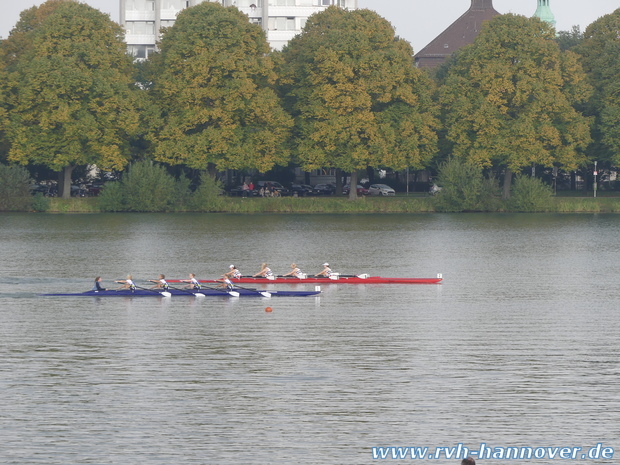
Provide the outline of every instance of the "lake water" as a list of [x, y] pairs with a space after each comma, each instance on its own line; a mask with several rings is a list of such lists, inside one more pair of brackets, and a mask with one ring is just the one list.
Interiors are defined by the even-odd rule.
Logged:
[[[466, 447], [477, 451], [483, 442], [489, 447], [608, 447], [618, 449], [613, 458], [574, 460], [589, 463], [620, 464], [620, 315], [618, 241], [620, 225], [619, 215], [200, 215], [118, 214], [80, 215], [4, 214], [0, 216], [0, 464], [362, 464], [386, 461], [373, 459], [373, 447]], [[391, 277], [445, 277], [442, 285], [326, 285], [320, 298], [91, 298], [38, 297], [38, 293], [90, 290], [94, 276], [102, 275], [107, 286], [131, 272], [139, 284], [164, 272], [168, 277], [218, 277], [233, 263], [245, 274], [256, 273], [264, 260], [279, 274], [295, 261], [305, 272], [318, 272], [325, 261], [344, 274], [361, 273]], [[548, 457], [517, 461], [479, 460], [478, 464], [557, 463]], [[397, 463], [460, 463], [460, 459], [415, 460], [410, 457]]]

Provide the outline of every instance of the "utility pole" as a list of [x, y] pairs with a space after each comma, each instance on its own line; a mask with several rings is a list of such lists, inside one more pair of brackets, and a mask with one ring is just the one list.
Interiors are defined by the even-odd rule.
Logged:
[[597, 174], [598, 176], [597, 167], [597, 161], [594, 161], [594, 187], [593, 185], [594, 198], [598, 197], [597, 196]]

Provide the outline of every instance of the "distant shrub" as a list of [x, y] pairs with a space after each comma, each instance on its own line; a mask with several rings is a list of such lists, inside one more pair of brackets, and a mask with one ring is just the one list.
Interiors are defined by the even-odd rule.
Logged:
[[30, 188], [32, 181], [28, 172], [24, 167], [16, 165], [8, 165], [0, 164], [0, 211], [29, 211], [32, 206], [32, 197], [30, 192]]
[[131, 165], [119, 181], [106, 184], [100, 196], [99, 205], [102, 211], [162, 212], [181, 210], [188, 191], [189, 183], [177, 180], [167, 172], [165, 168], [148, 160], [137, 162]]
[[457, 158], [452, 158], [441, 165], [436, 183], [443, 189], [435, 195], [435, 207], [437, 211], [446, 212], [481, 211], [496, 211], [500, 208], [501, 204], [498, 184], [496, 180], [485, 178], [482, 169], [477, 166], [463, 161]]
[[193, 194], [191, 196], [189, 202], [189, 209], [196, 211], [210, 212], [215, 211], [221, 211], [225, 202], [221, 195], [223, 191], [223, 187], [221, 183], [206, 172], [202, 172], [200, 179], [200, 184]]
[[551, 208], [553, 193], [552, 188], [544, 183], [540, 179], [528, 176], [519, 176], [516, 179], [511, 192], [511, 196], [508, 202], [508, 206], [509, 210], [517, 212], [540, 212], [547, 211]]
[[47, 212], [50, 207], [50, 198], [46, 197], [40, 192], [32, 196], [32, 202], [31, 206], [33, 211], [38, 212]]

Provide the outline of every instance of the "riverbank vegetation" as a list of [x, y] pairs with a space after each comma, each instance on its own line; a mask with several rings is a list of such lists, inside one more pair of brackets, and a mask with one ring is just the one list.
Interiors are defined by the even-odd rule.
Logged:
[[[308, 198], [295, 198], [291, 197], [266, 199], [260, 198], [226, 198], [209, 207], [183, 208], [174, 209], [177, 212], [221, 212], [235, 214], [250, 214], [273, 213], [290, 214], [295, 213], [306, 214], [362, 214], [385, 213], [408, 213], [415, 214], [440, 212], [436, 208], [434, 198], [429, 196], [403, 196], [393, 198], [363, 198], [356, 202], [352, 202], [345, 198], [312, 197]], [[544, 213], [620, 213], [620, 197], [553, 197], [537, 212]], [[106, 211], [100, 208], [96, 198], [50, 198], [45, 211], [49, 213], [96, 213]], [[508, 213], [521, 211], [511, 209], [506, 205], [494, 211]]]
[[[614, 210], [613, 202], [561, 201], [553, 195], [558, 187], [576, 189], [579, 177], [583, 190], [593, 189], [605, 171], [609, 187], [620, 184], [610, 179], [620, 164], [620, 104], [617, 90], [620, 84], [620, 9], [595, 21], [583, 34], [559, 35], [545, 21], [511, 14], [500, 15], [485, 24], [475, 42], [459, 51], [440, 69], [430, 73], [415, 67], [411, 45], [396, 36], [390, 22], [368, 9], [348, 11], [332, 6], [309, 18], [303, 31], [281, 51], [270, 51], [263, 30], [234, 8], [207, 1], [181, 11], [173, 26], [163, 30], [159, 51], [138, 64], [127, 55], [122, 29], [107, 16], [84, 3], [51, 0], [25, 11], [9, 37], [0, 42], [0, 164], [25, 166], [36, 180], [49, 179], [50, 170], [59, 173], [58, 192], [63, 201], [38, 195], [29, 200], [19, 190], [25, 177], [16, 171], [4, 185], [2, 210], [67, 211], [83, 208], [88, 211], [374, 212]], [[299, 182], [313, 170], [333, 177], [338, 193], [347, 181], [356, 186], [358, 176], [373, 179], [376, 173], [388, 173], [399, 186], [409, 186], [409, 172], [424, 173], [424, 183], [436, 183], [442, 190], [433, 198], [357, 199], [357, 189], [350, 189], [349, 198], [232, 199], [219, 196], [222, 178], [232, 187], [248, 179], [292, 182], [294, 168]], [[107, 183], [100, 199], [70, 199], [71, 177], [86, 170], [95, 166]]]

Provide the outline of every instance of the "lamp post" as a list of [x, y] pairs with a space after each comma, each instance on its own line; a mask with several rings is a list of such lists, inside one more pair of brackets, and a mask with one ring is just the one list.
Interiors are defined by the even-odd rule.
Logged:
[[594, 161], [594, 184], [593, 188], [594, 198], [598, 197], [597, 196], [597, 174], [598, 176], [597, 167], [597, 161]]

